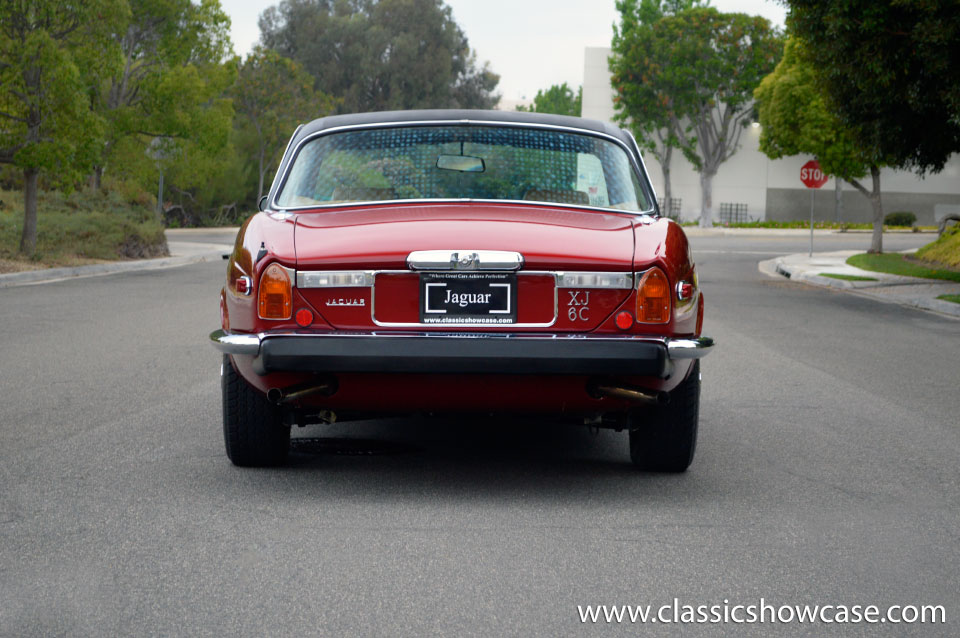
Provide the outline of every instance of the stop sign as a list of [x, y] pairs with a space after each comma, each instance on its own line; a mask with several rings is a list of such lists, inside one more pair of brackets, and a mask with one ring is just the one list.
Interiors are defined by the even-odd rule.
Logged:
[[821, 188], [828, 180], [828, 176], [824, 174], [819, 165], [818, 161], [814, 160], [810, 160], [802, 166], [800, 173], [801, 180], [806, 187], [813, 189]]

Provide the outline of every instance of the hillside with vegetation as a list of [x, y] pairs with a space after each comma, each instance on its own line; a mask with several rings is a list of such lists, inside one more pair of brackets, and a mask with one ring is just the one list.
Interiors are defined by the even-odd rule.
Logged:
[[151, 197], [144, 192], [124, 193], [119, 190], [108, 192], [75, 191], [67, 194], [54, 190], [40, 191], [38, 205], [43, 212], [38, 221], [36, 250], [33, 257], [24, 256], [15, 249], [22, 235], [23, 215], [23, 200], [20, 192], [0, 189], [0, 273], [35, 269], [41, 266], [76, 266], [115, 260], [148, 258], [166, 256], [168, 252], [162, 224], [158, 222], [150, 207]]
[[915, 258], [960, 270], [960, 224], [956, 224], [947, 230], [935, 241], [919, 249], [915, 254]]

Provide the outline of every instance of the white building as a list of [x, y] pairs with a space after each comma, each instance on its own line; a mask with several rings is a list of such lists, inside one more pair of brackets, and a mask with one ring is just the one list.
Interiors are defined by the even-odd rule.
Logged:
[[[721, 204], [746, 204], [748, 216], [754, 219], [785, 220], [808, 219], [810, 214], [810, 192], [800, 181], [800, 169], [812, 156], [797, 156], [771, 161], [758, 148], [760, 127], [748, 126], [742, 135], [740, 148], [735, 155], [721, 166], [713, 182], [713, 201], [714, 219], [718, 221]], [[960, 206], [960, 156], [954, 156], [942, 172], [922, 178], [910, 172], [885, 169], [881, 171], [881, 187], [884, 212], [911, 211], [917, 215], [919, 224], [935, 224], [935, 206]], [[585, 52], [582, 117], [612, 122], [614, 114], [613, 97], [607, 60], [611, 49], [603, 47], [588, 47]], [[681, 219], [699, 218], [701, 194], [698, 174], [681, 154], [674, 152], [671, 169], [672, 198], [681, 198]], [[872, 222], [872, 210], [867, 199], [850, 185], [842, 182], [843, 222]], [[835, 181], [832, 177], [814, 196], [814, 217], [819, 220], [835, 220]], [[656, 191], [663, 197], [663, 178], [659, 164], [649, 153], [644, 158]], [[868, 175], [863, 184], [870, 189], [870, 179]]]

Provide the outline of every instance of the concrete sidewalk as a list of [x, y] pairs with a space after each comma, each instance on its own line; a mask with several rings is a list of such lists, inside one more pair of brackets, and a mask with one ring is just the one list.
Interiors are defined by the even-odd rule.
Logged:
[[[788, 255], [759, 262], [758, 269], [770, 277], [785, 277], [795, 281], [853, 292], [885, 302], [892, 303], [929, 310], [960, 318], [960, 304], [938, 299], [941, 294], [960, 294], [960, 283], [894, 275], [863, 270], [846, 264], [847, 257], [863, 252], [850, 250], [833, 252], [815, 253], [811, 257], [806, 253]], [[824, 274], [830, 274], [863, 277], [873, 280], [855, 281], [831, 278]]]
[[189, 241], [171, 241], [171, 234], [168, 230], [168, 248], [171, 256], [162, 258], [113, 262], [73, 267], [41, 269], [14, 273], [0, 274], [0, 288], [46, 283], [81, 277], [99, 276], [117, 273], [177, 267], [193, 263], [216, 260], [222, 260], [223, 255], [231, 252], [234, 247], [230, 244], [193, 242]]

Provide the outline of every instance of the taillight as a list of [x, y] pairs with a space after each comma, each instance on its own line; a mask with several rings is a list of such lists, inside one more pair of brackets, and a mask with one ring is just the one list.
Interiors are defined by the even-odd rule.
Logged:
[[295, 316], [295, 320], [298, 325], [302, 327], [307, 327], [312, 324], [314, 319], [313, 314], [309, 309], [305, 308], [300, 308], [297, 312]]
[[637, 321], [641, 323], [667, 323], [670, 318], [671, 291], [667, 277], [661, 269], [654, 267], [644, 273], [638, 285], [637, 298]]
[[259, 316], [264, 319], [290, 319], [292, 307], [292, 285], [289, 276], [283, 267], [275, 263], [267, 267], [260, 277], [258, 298]]

